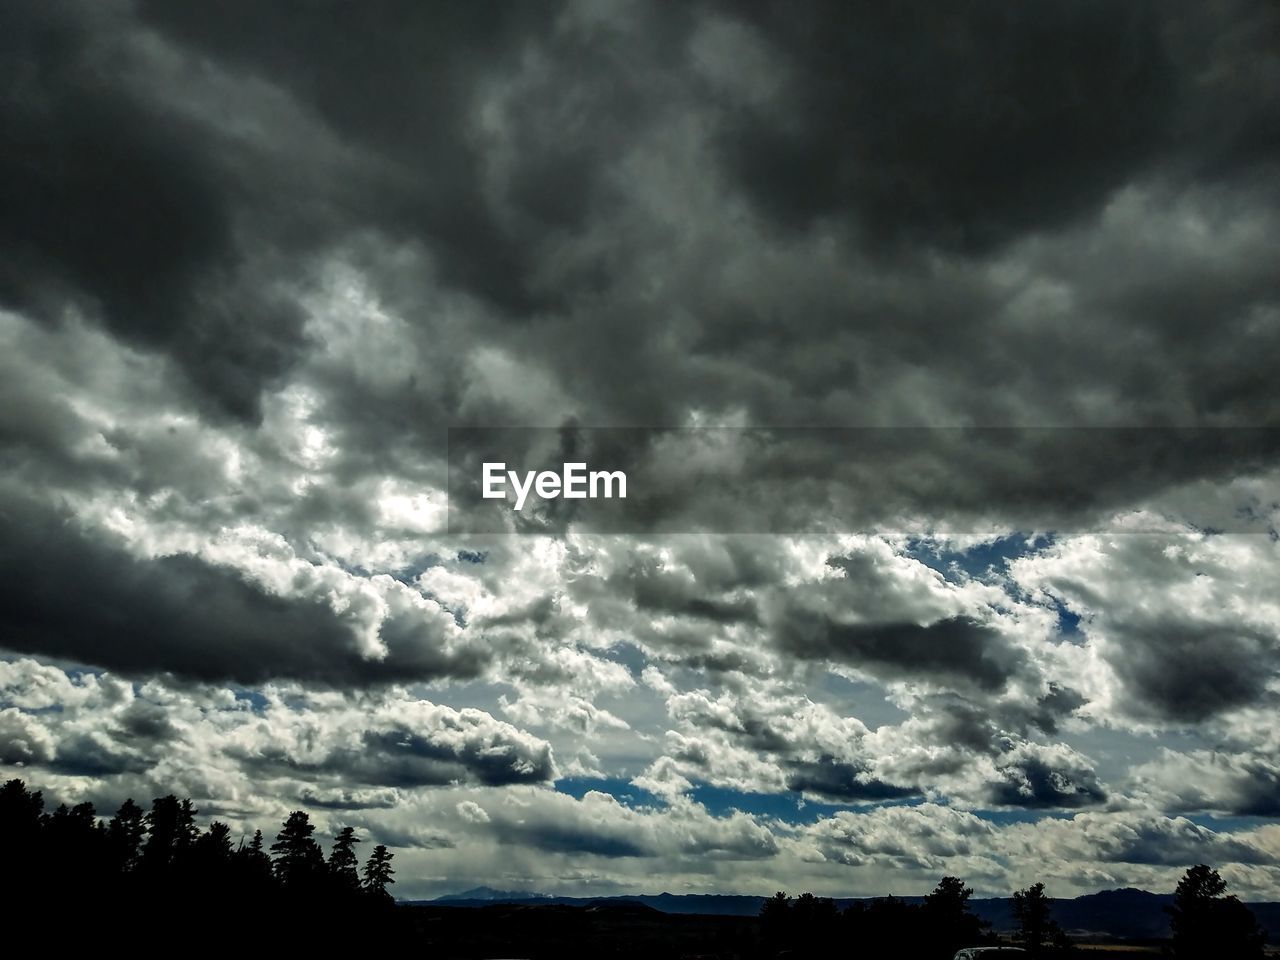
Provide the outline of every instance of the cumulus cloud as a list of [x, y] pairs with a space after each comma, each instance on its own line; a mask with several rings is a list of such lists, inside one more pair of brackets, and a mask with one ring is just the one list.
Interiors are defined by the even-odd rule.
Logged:
[[1029, 745], [1018, 745], [998, 758], [995, 766], [999, 781], [992, 786], [991, 797], [996, 804], [1013, 806], [1058, 808], [1096, 805], [1106, 800], [1106, 794], [1087, 759], [1068, 747], [1062, 746], [1039, 748]]
[[1280, 787], [1280, 757], [1255, 750], [1238, 752], [1197, 750], [1184, 753], [1164, 748], [1156, 760], [1135, 767], [1134, 777], [1152, 793], [1154, 800], [1165, 808], [1188, 812], [1211, 811], [1240, 816], [1274, 817], [1280, 809], [1277, 798]]
[[1280, 618], [1267, 585], [1277, 561], [1274, 542], [1258, 536], [1214, 536], [1183, 530], [1165, 534], [1070, 538], [1041, 553], [1016, 560], [1011, 566], [1012, 577], [1025, 589], [1034, 590], [1086, 616], [1081, 627], [1095, 642], [1119, 686], [1111, 704], [1120, 713], [1188, 723], [1200, 722], [1264, 700], [1278, 668]]
[[[468, 783], [498, 785], [548, 782], [557, 776], [552, 749], [545, 741], [475, 708], [454, 709], [392, 691], [354, 699], [342, 694], [270, 687], [260, 706], [224, 688], [186, 689], [125, 683], [108, 675], [87, 674], [74, 680], [60, 670], [27, 658], [13, 663], [0, 679], [0, 702], [11, 705], [4, 708], [6, 763], [75, 778], [115, 778], [123, 781], [163, 783], [165, 774], [204, 771], [225, 781], [206, 790], [240, 790], [255, 782], [271, 781], [282, 794], [297, 789], [299, 797], [326, 809], [359, 809], [395, 806], [397, 789]], [[37, 707], [24, 691], [43, 680], [48, 687], [60, 677], [64, 681]]]
[[135, 673], [162, 671], [200, 679], [230, 679], [251, 683], [273, 678], [301, 678], [345, 683], [362, 676], [366, 682], [478, 673], [483, 661], [480, 653], [450, 650], [454, 620], [441, 608], [418, 601], [405, 610], [387, 603], [373, 628], [377, 642], [375, 650], [361, 649], [359, 595], [344, 598], [307, 588], [300, 570], [291, 585], [303, 595], [279, 595], [234, 569], [185, 554], [142, 559], [100, 535], [78, 530], [69, 518], [25, 504], [11, 504], [26, 516], [6, 516], [0, 554], [0, 580], [3, 584], [7, 645], [22, 652], [39, 653]]

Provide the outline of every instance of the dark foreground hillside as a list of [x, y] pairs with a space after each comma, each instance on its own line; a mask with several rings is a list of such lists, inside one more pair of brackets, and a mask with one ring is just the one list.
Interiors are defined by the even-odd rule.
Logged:
[[608, 903], [584, 906], [500, 904], [464, 910], [442, 906], [401, 906], [396, 913], [403, 915], [402, 930], [428, 957], [441, 958], [527, 957], [531, 960], [586, 960], [592, 958], [715, 958], [719, 960], [746, 960], [760, 956], [759, 923], [755, 918], [724, 916], [670, 915], [639, 904]]
[[[1071, 898], [1050, 898], [1052, 913], [1059, 925], [1075, 938], [1145, 941], [1165, 939], [1170, 935], [1169, 909], [1173, 904], [1174, 896], [1133, 889], [1117, 889]], [[415, 901], [412, 905], [460, 908], [485, 908], [500, 904], [525, 906], [600, 906], [608, 904], [637, 904], [653, 908], [665, 914], [682, 915], [756, 917], [768, 898], [755, 896], [702, 894], [678, 895], [668, 893], [597, 898], [534, 896], [513, 892], [478, 890], [427, 901]], [[968, 909], [998, 933], [1011, 934], [1018, 926], [1012, 898], [971, 898], [967, 901]], [[1252, 902], [1247, 904], [1272, 944], [1280, 943], [1280, 902]], [[856, 903], [870, 902], [865, 898], [835, 898], [836, 907], [843, 911]], [[915, 907], [923, 903], [924, 896], [900, 898], [902, 902]]]

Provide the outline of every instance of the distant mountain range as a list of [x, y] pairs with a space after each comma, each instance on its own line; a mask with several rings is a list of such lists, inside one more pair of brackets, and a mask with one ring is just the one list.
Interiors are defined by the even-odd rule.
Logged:
[[[1169, 930], [1166, 908], [1173, 902], [1170, 894], [1155, 894], [1131, 888], [1106, 891], [1070, 899], [1052, 900], [1054, 917], [1063, 928], [1075, 935], [1089, 935], [1133, 940], [1156, 939], [1168, 936]], [[497, 890], [484, 886], [428, 901], [409, 901], [440, 906], [477, 907], [499, 903], [529, 905], [547, 904], [584, 906], [605, 903], [637, 903], [671, 914], [752, 916], [758, 913], [765, 897], [738, 895], [675, 895], [668, 893], [596, 898], [561, 897], [526, 892]], [[977, 899], [969, 902], [974, 912], [991, 923], [995, 931], [1008, 931], [1014, 927], [1011, 898]], [[1270, 943], [1280, 942], [1280, 902], [1249, 903], [1260, 924], [1268, 931]], [[842, 909], [856, 900], [837, 897], [836, 902]], [[923, 897], [902, 897], [905, 902], [918, 903]]]
[[484, 886], [480, 886], [459, 893], [442, 896], [432, 901], [412, 901], [419, 903], [428, 903], [465, 905], [501, 903], [550, 902], [555, 900], [547, 895], [516, 891], [504, 891]]

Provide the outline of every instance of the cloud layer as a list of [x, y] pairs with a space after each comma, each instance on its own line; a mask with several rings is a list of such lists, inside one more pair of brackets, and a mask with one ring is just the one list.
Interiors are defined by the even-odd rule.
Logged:
[[[373, 3], [354, 14], [306, 4], [67, 3], [9, 7], [0, 21], [0, 678], [0, 767], [60, 800], [113, 804], [174, 791], [245, 832], [306, 806], [326, 831], [348, 823], [398, 849], [398, 893], [421, 897], [482, 884], [557, 892], [671, 891], [921, 893], [948, 872], [991, 894], [1045, 878], [1058, 896], [1122, 884], [1167, 889], [1188, 862], [1215, 862], [1241, 895], [1280, 898], [1278, 507], [1274, 361], [1280, 346], [1276, 11], [1266, 4], [964, 3], [947, 11], [843, 3], [650, 6]], [[678, 534], [546, 516], [543, 534], [450, 535], [448, 427], [543, 427], [556, 456], [590, 440], [589, 427], [692, 429], [684, 446], [669, 430], [604, 436], [654, 482], [632, 506]], [[888, 428], [876, 458], [854, 455], [850, 428]]]

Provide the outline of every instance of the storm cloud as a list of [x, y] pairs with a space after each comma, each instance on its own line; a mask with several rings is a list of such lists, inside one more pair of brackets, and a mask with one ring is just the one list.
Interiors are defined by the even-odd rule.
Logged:
[[[999, 896], [1043, 872], [1059, 896], [1115, 884], [1167, 889], [1185, 862], [1218, 862], [1242, 896], [1278, 897], [1276, 843], [1280, 413], [1273, 363], [1280, 350], [1279, 11], [1262, 1], [896, 4], [805, 2], [363, 4], [58, 2], [6, 5], [0, 32], [0, 767], [61, 803], [181, 793], [247, 835], [306, 805], [322, 831], [346, 825], [397, 848], [397, 892], [419, 898], [479, 885], [553, 893], [699, 891], [923, 894], [945, 872]], [[625, 502], [544, 505], [469, 533], [473, 430], [525, 469], [582, 457], [632, 472]]]

